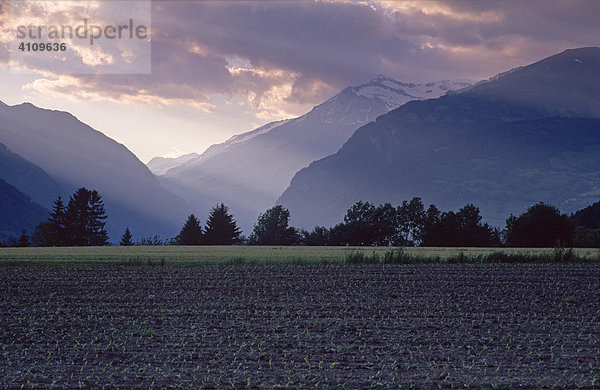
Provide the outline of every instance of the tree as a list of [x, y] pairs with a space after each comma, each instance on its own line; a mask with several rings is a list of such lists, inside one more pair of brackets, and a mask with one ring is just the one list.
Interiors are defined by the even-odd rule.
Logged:
[[16, 241], [15, 246], [20, 247], [27, 247], [31, 246], [31, 243], [30, 238], [25, 229], [23, 229], [21, 234], [18, 240]]
[[317, 226], [310, 232], [304, 229], [300, 233], [300, 241], [302, 245], [311, 246], [325, 246], [330, 245], [330, 230], [325, 227], [321, 226]]
[[103, 246], [109, 244], [109, 237], [105, 227], [107, 217], [103, 202], [100, 195], [96, 190], [91, 190], [89, 198], [89, 245], [94, 246]]
[[66, 245], [79, 246], [99, 246], [108, 245], [108, 235], [104, 227], [106, 218], [107, 218], [102, 199], [97, 190], [89, 190], [84, 187], [77, 190], [70, 198], [65, 214], [65, 232], [67, 237], [67, 241]]
[[585, 226], [576, 226], [574, 232], [573, 245], [576, 247], [595, 248], [600, 248], [600, 229], [591, 229]]
[[599, 201], [583, 209], [579, 210], [573, 215], [570, 218], [572, 222], [573, 226], [584, 226], [590, 229], [600, 229], [600, 201]]
[[228, 207], [222, 203], [212, 208], [205, 226], [203, 244], [208, 245], [232, 245], [239, 242], [241, 232], [231, 214], [229, 214]]
[[480, 247], [499, 246], [499, 236], [496, 230], [487, 224], [481, 224], [482, 217], [479, 215], [480, 209], [472, 204], [468, 204], [457, 212], [457, 215], [460, 226], [460, 232], [458, 241], [459, 246], [476, 247]]
[[345, 226], [343, 223], [339, 223], [332, 227], [329, 231], [328, 237], [329, 245], [334, 246], [343, 246], [348, 245], [346, 238]]
[[600, 202], [597, 202], [587, 207], [576, 212], [570, 218], [572, 225], [575, 226], [573, 244], [576, 247], [600, 247]]
[[556, 207], [541, 202], [532, 206], [524, 213], [517, 217], [511, 216], [507, 219], [505, 233], [507, 244], [514, 247], [540, 247], [573, 246], [574, 229], [567, 215], [561, 214]]
[[120, 246], [133, 246], [132, 235], [128, 227], [127, 227], [122, 237], [120, 242]]
[[344, 239], [347, 244], [353, 246], [365, 246], [372, 245], [375, 241], [376, 232], [374, 228], [374, 220], [375, 206], [369, 202], [358, 201], [348, 209], [344, 218]]
[[153, 246], [174, 245], [179, 245], [178, 237], [173, 238], [170, 242], [161, 239], [160, 235], [154, 235], [156, 236], [144, 237], [140, 238], [136, 244], [134, 245], [141, 246]]
[[50, 246], [51, 238], [52, 235], [55, 231], [53, 225], [50, 221], [41, 221], [36, 227], [31, 237], [31, 241], [33, 246], [39, 247]]
[[295, 228], [289, 227], [290, 211], [278, 204], [264, 213], [259, 215], [258, 220], [249, 239], [249, 245], [292, 245], [296, 243], [298, 239], [298, 234]]
[[193, 213], [188, 217], [178, 236], [176, 237], [176, 241], [178, 245], [202, 245], [203, 234], [202, 229], [198, 220]]
[[395, 241], [400, 245], [415, 246], [421, 244], [423, 239], [423, 231], [427, 215], [420, 197], [415, 197], [407, 203], [407, 201], [403, 201], [401, 206], [398, 207], [397, 212], [398, 226], [398, 232], [399, 237]]
[[401, 206], [396, 208], [389, 203], [381, 204], [377, 207], [369, 202], [358, 201], [347, 210], [344, 221], [330, 230], [329, 234], [332, 245], [345, 245], [362, 246], [377, 245], [381, 246], [398, 245], [413, 245], [420, 243], [425, 216], [425, 212], [420, 198], [415, 197], [410, 202], [404, 201]]
[[76, 246], [86, 246], [89, 241], [87, 238], [89, 213], [89, 209], [88, 205], [89, 201], [89, 191], [84, 188], [80, 188], [70, 197], [66, 212], [66, 233], [68, 237], [67, 241], [67, 245]]
[[107, 216], [101, 196], [96, 190], [88, 190], [82, 186], [71, 197], [66, 208], [60, 195], [55, 201], [48, 220], [41, 223], [37, 226], [32, 237], [33, 245], [40, 246], [101, 246], [109, 244], [109, 237], [105, 229]]
[[371, 217], [371, 241], [370, 245], [387, 246], [393, 245], [397, 243], [398, 217], [397, 209], [389, 203], [385, 203], [375, 208]]
[[64, 246], [68, 244], [66, 213], [66, 208], [60, 195], [54, 202], [52, 211], [50, 213], [50, 217], [48, 220], [49, 225], [47, 226], [46, 235], [46, 242], [43, 246]]
[[442, 213], [432, 204], [425, 215], [425, 219], [423, 235], [423, 246], [444, 246], [453, 247], [457, 246], [474, 247], [486, 247], [499, 245], [499, 236], [496, 230], [491, 227], [487, 224], [481, 224], [481, 218], [478, 208], [471, 204], [467, 204], [457, 212], [450, 211]]
[[424, 246], [436, 246], [441, 229], [441, 211], [433, 204], [429, 206], [426, 212], [421, 235], [422, 242], [421, 245]]

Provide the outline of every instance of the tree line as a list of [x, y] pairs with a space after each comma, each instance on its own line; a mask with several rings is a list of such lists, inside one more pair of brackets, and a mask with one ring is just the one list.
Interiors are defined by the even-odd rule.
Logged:
[[312, 232], [300, 231], [300, 241], [308, 245], [381, 245], [443, 247], [497, 247], [501, 246], [518, 247], [545, 247], [600, 246], [600, 231], [581, 226], [574, 228], [571, 218], [562, 213], [555, 207], [542, 202], [529, 207], [526, 212], [518, 216], [510, 215], [506, 222], [505, 228], [501, 230], [482, 222], [479, 208], [469, 203], [457, 211], [440, 211], [434, 204], [425, 209], [420, 198], [416, 197], [409, 201], [405, 201], [397, 208], [388, 203], [376, 206], [368, 202], [356, 202], [347, 212], [343, 221], [332, 228], [316, 227]]
[[[132, 232], [127, 227], [120, 241], [121, 246], [140, 245], [266, 245], [349, 246], [384, 246], [481, 247], [509, 246], [514, 247], [600, 247], [600, 202], [569, 216], [560, 213], [556, 207], [543, 203], [534, 204], [524, 213], [518, 216], [510, 215], [503, 230], [484, 224], [478, 207], [468, 204], [457, 211], [441, 211], [433, 204], [426, 209], [420, 197], [415, 197], [409, 201], [403, 201], [398, 207], [386, 202], [377, 206], [369, 202], [358, 201], [348, 209], [342, 221], [331, 228], [317, 226], [311, 231], [295, 228], [289, 225], [290, 211], [279, 204], [260, 214], [250, 236], [244, 237], [228, 207], [222, 203], [212, 208], [203, 228], [194, 213], [188, 216], [177, 236], [165, 242], [158, 236], [143, 238], [134, 244]], [[97, 246], [110, 245], [108, 233], [105, 228], [107, 217], [102, 199], [99, 192], [82, 187], [73, 194], [66, 205], [60, 196], [54, 201], [48, 220], [40, 223], [31, 237], [23, 231], [21, 237], [12, 239], [9, 246]]]
[[[534, 204], [524, 213], [518, 216], [510, 215], [506, 222], [505, 228], [501, 230], [482, 222], [479, 208], [469, 203], [457, 211], [441, 211], [433, 204], [426, 209], [420, 198], [416, 197], [395, 207], [388, 202], [377, 206], [369, 202], [358, 201], [348, 209], [342, 221], [331, 228], [317, 226], [311, 231], [290, 227], [290, 211], [280, 205], [275, 206], [260, 215], [249, 237], [242, 237], [234, 219], [223, 204], [212, 209], [204, 230], [194, 215], [190, 215], [173, 243], [183, 245], [229, 245], [234, 244], [265, 245], [350, 246], [372, 246], [495, 247], [503, 246], [520, 247], [547, 247], [600, 246], [600, 230], [581, 226], [574, 228], [571, 217], [560, 213], [556, 207], [543, 203]], [[215, 224], [215, 218], [226, 222]]]
[[6, 243], [10, 246], [98, 246], [109, 245], [109, 236], [105, 228], [107, 217], [102, 198], [96, 190], [92, 190], [82, 187], [75, 191], [70, 197], [66, 205], [60, 195], [54, 202], [48, 220], [39, 223], [30, 237], [24, 229], [19, 238]]

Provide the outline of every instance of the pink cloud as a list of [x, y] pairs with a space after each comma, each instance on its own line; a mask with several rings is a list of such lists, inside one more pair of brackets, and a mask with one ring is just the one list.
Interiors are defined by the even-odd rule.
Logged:
[[[380, 73], [409, 81], [429, 81], [442, 78], [484, 78], [512, 67], [528, 63], [571, 47], [597, 44], [600, 9], [595, 1], [578, 0], [570, 1], [549, 0], [524, 2], [506, 1], [374, 2], [368, 5], [343, 2], [299, 2], [209, 1], [153, 2], [152, 49], [152, 75], [136, 75], [77, 76], [73, 85], [56, 85], [56, 92], [68, 94], [69, 88], [86, 91], [97, 98], [120, 99], [142, 97], [149, 100], [211, 104], [211, 95], [246, 96], [256, 110], [276, 110], [277, 105], [297, 105], [318, 103], [343, 87], [361, 82]], [[246, 69], [233, 72], [232, 58], [244, 62]]]

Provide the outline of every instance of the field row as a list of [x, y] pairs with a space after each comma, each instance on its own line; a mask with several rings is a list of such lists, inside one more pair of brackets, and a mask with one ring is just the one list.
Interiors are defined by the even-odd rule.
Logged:
[[396, 388], [400, 385], [422, 388], [443, 387], [544, 387], [591, 388], [600, 385], [600, 263], [588, 264], [474, 264], [321, 266], [91, 267], [0, 267], [0, 385], [7, 388], [32, 387], [161, 387], [182, 386], [195, 388], [298, 387]]
[[[349, 254], [362, 253], [369, 257], [375, 254], [382, 257], [387, 252], [399, 248], [385, 247], [324, 247], [291, 246], [279, 247], [249, 246], [144, 246], [122, 247], [66, 247], [44, 248], [0, 248], [0, 264], [143, 264], [190, 265], [231, 264], [336, 264], [343, 263]], [[406, 255], [412, 256], [445, 259], [462, 254], [469, 256], [487, 255], [496, 252], [527, 255], [552, 255], [555, 249], [513, 248], [446, 248], [424, 247], [407, 247], [402, 249]], [[574, 254], [584, 259], [600, 260], [600, 249], [586, 248], [573, 249]]]

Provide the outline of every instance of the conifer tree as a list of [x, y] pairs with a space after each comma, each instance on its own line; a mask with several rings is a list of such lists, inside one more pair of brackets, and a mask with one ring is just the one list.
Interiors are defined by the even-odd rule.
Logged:
[[107, 217], [103, 202], [100, 195], [96, 190], [92, 190], [89, 194], [89, 217], [88, 221], [89, 225], [88, 229], [88, 245], [95, 246], [101, 246], [108, 245], [109, 241], [109, 237], [105, 227]]
[[88, 245], [87, 234], [88, 229], [89, 211], [88, 202], [89, 204], [89, 191], [85, 188], [80, 188], [70, 197], [66, 212], [66, 223], [67, 227], [66, 231], [68, 238], [68, 246], [84, 246]]
[[109, 244], [109, 237], [105, 227], [107, 217], [103, 202], [99, 193], [95, 190], [89, 190], [82, 187], [77, 190], [70, 198], [66, 208], [60, 195], [55, 201], [49, 219], [39, 224], [36, 229], [32, 238], [36, 246], [101, 246]]
[[229, 212], [228, 207], [222, 203], [214, 207], [211, 211], [206, 223], [203, 244], [210, 245], [231, 245], [239, 242], [241, 232], [232, 216]]
[[63, 246], [67, 245], [68, 237], [67, 238], [66, 213], [66, 208], [60, 195], [54, 202], [52, 211], [50, 213], [50, 217], [48, 220], [49, 224], [47, 227], [47, 236], [45, 245], [50, 246]]
[[20, 247], [27, 247], [31, 246], [31, 243], [30, 238], [25, 229], [23, 229], [21, 234], [15, 246]]
[[176, 238], [176, 242], [180, 245], [201, 245], [203, 236], [202, 229], [198, 220], [193, 213], [191, 214], [186, 221], [179, 234]]
[[79, 246], [102, 246], [108, 244], [108, 235], [104, 227], [107, 216], [104, 207], [101, 197], [96, 190], [89, 190], [83, 187], [77, 190], [70, 198], [65, 214], [66, 224], [66, 232], [68, 239], [68, 245]]
[[120, 244], [122, 246], [133, 246], [132, 235], [128, 227], [127, 227], [121, 239]]

